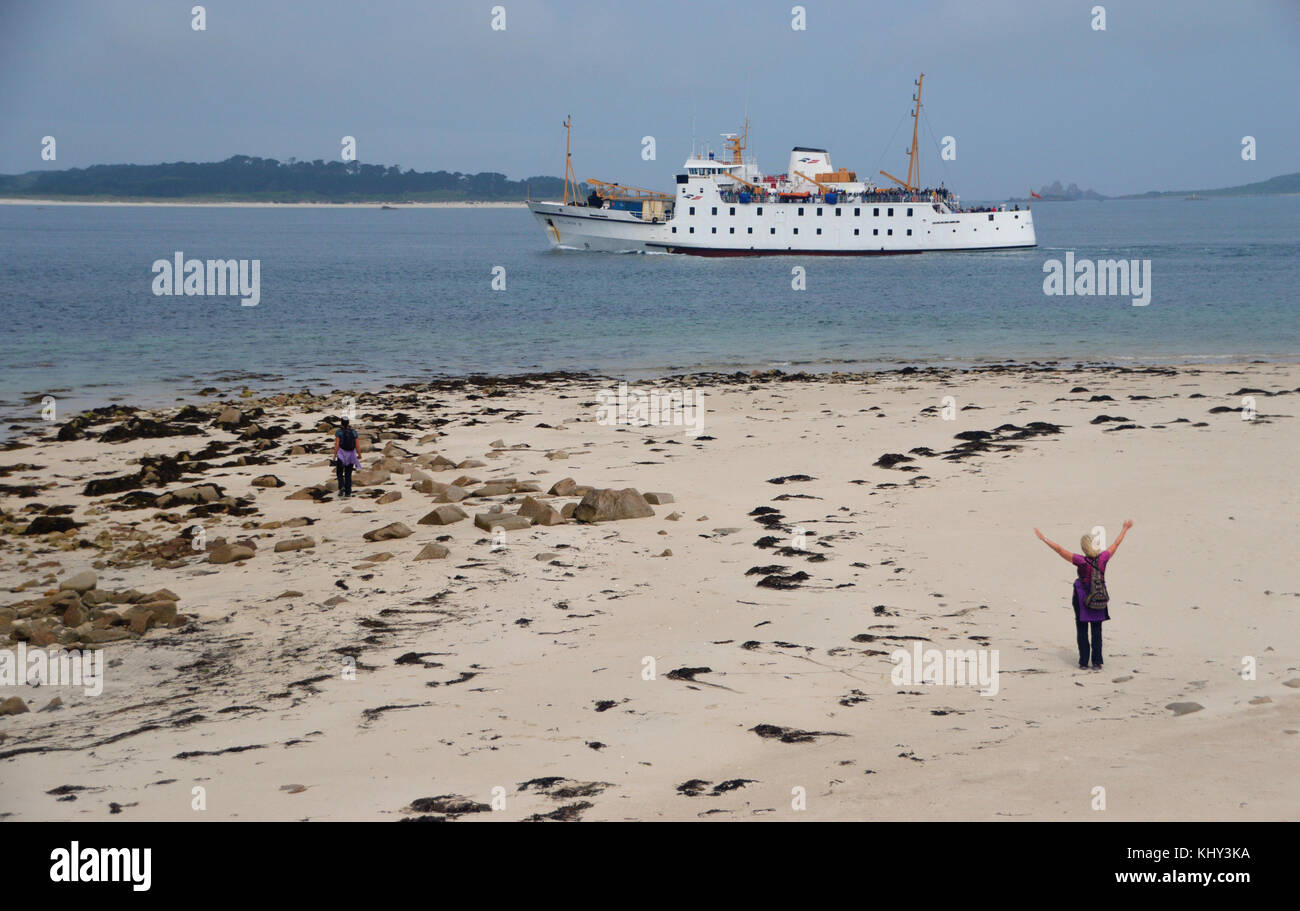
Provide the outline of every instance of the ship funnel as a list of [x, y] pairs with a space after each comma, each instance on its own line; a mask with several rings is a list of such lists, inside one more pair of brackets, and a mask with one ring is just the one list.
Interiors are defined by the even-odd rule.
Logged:
[[796, 147], [791, 151], [787, 173], [790, 181], [800, 185], [807, 184], [807, 186], [800, 186], [800, 189], [815, 191], [816, 187], [799, 177], [796, 172], [801, 173], [810, 177], [814, 177], [834, 170], [826, 150], [801, 147]]

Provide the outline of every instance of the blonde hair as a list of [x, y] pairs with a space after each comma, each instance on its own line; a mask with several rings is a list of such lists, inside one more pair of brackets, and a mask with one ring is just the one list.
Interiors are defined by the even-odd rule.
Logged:
[[1081, 539], [1081, 547], [1084, 553], [1088, 557], [1097, 557], [1101, 551], [1098, 545], [1097, 538], [1090, 532], [1083, 535]]

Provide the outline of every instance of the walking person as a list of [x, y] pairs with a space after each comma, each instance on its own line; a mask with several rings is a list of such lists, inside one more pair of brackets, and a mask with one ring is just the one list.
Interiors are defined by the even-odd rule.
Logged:
[[1101, 550], [1099, 536], [1084, 534], [1081, 539], [1082, 554], [1075, 554], [1048, 539], [1037, 528], [1033, 529], [1037, 537], [1063, 558], [1077, 567], [1077, 577], [1073, 584], [1072, 605], [1076, 620], [1076, 631], [1080, 669], [1087, 669], [1090, 660], [1093, 669], [1103, 668], [1102, 635], [1102, 623], [1109, 619], [1108, 605], [1109, 599], [1105, 581], [1106, 567], [1117, 551], [1127, 532], [1135, 524], [1130, 520], [1126, 520], [1119, 535], [1109, 549]]
[[350, 420], [343, 418], [339, 429], [334, 432], [334, 459], [338, 484], [339, 497], [352, 497], [352, 474], [354, 469], [360, 469], [361, 465], [359, 457], [358, 440], [356, 431], [350, 427]]

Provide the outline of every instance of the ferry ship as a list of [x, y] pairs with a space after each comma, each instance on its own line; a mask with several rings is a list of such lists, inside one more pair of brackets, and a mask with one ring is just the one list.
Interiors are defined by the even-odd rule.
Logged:
[[[914, 128], [906, 180], [881, 171], [895, 186], [881, 187], [849, 170], [835, 168], [826, 149], [797, 146], [791, 150], [786, 171], [778, 175], [762, 175], [754, 158], [742, 155], [748, 140], [748, 119], [742, 134], [723, 133], [726, 154], [693, 153], [676, 177], [676, 193], [670, 194], [593, 179], [585, 182], [593, 189], [584, 201], [574, 176], [567, 135], [564, 199], [558, 202], [527, 202], [555, 248], [611, 252], [656, 252], [710, 256], [796, 255], [882, 255], [945, 251], [993, 250], [1035, 247], [1036, 241], [1031, 210], [1005, 207], [963, 208], [958, 197], [943, 187], [921, 188], [917, 147], [923, 73], [915, 82], [912, 113]], [[566, 132], [571, 130], [572, 117], [565, 119]]]

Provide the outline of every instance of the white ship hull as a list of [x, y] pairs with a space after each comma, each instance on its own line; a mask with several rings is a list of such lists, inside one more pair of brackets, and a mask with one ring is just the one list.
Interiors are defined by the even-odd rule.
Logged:
[[764, 203], [730, 204], [714, 192], [688, 202], [678, 199], [673, 217], [660, 223], [646, 222], [631, 211], [543, 202], [528, 203], [555, 248], [609, 252], [660, 252], [716, 256], [771, 255], [880, 255], [948, 251], [1031, 248], [1037, 245], [1031, 211], [1027, 209], [984, 212], [952, 212], [929, 202]]

